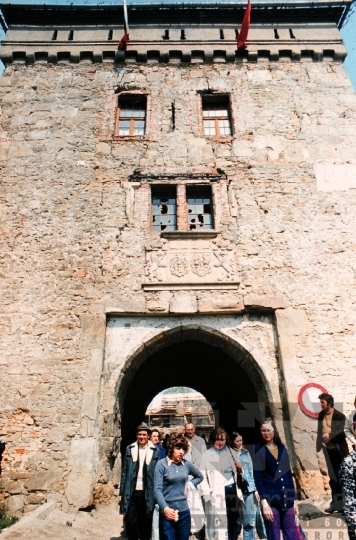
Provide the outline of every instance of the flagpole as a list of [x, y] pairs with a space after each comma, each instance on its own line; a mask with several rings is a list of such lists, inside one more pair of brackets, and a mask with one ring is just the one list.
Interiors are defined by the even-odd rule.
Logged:
[[118, 49], [125, 50], [126, 50], [128, 44], [129, 38], [129, 31], [128, 20], [127, 5], [126, 0], [123, 0], [123, 4], [124, 22], [124, 34], [123, 36], [118, 43]]

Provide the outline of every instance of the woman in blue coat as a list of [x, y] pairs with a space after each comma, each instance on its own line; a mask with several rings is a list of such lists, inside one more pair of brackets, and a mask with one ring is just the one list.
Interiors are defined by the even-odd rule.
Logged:
[[255, 446], [255, 453], [253, 461], [255, 483], [261, 500], [262, 510], [266, 526], [267, 540], [280, 540], [280, 534], [282, 530], [284, 540], [299, 540], [299, 533], [296, 524], [296, 515], [298, 511], [296, 503], [296, 494], [293, 481], [290, 462], [287, 449], [282, 443], [274, 422], [271, 418], [266, 418], [261, 425], [261, 442]]

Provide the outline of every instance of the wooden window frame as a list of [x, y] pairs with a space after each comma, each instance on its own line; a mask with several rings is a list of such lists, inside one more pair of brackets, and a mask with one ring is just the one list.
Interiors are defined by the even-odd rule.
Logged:
[[[121, 93], [118, 97], [116, 116], [115, 125], [115, 138], [124, 139], [130, 138], [133, 139], [141, 139], [145, 138], [147, 129], [147, 95], [139, 93]], [[125, 97], [129, 101], [132, 99], [133, 102], [136, 97], [137, 101], [141, 101], [145, 103], [145, 117], [122, 117], [121, 120], [125, 121], [130, 122], [130, 130], [128, 135], [119, 135], [120, 124], [120, 114], [124, 107], [120, 107], [120, 98]], [[135, 127], [134, 124], [135, 121], [144, 121], [144, 131], [143, 135], [135, 135], [134, 132]]]
[[[231, 105], [230, 94], [221, 93], [217, 94], [201, 94], [201, 106], [203, 122], [203, 131], [205, 138], [225, 139], [224, 140], [233, 138], [233, 124], [231, 110]], [[210, 100], [211, 103], [222, 103], [226, 101], [227, 116], [210, 117], [204, 116], [204, 100], [207, 104]], [[229, 122], [230, 135], [220, 134], [219, 120], [226, 120]], [[210, 135], [205, 133], [204, 121], [214, 121], [215, 127], [215, 134]]]

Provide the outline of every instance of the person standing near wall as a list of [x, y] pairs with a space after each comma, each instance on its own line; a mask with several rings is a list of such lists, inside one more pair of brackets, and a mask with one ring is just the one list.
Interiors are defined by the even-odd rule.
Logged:
[[121, 478], [120, 489], [121, 500], [120, 503], [120, 513], [125, 516], [124, 521], [128, 540], [150, 540], [151, 536], [153, 510], [155, 505], [154, 500], [154, 471], [160, 458], [160, 450], [149, 440], [150, 430], [147, 424], [141, 423], [137, 428], [136, 433], [137, 441], [126, 448]]
[[342, 459], [349, 454], [344, 430], [346, 418], [344, 414], [334, 408], [334, 398], [331, 394], [321, 393], [319, 397], [321, 408], [318, 418], [318, 425], [316, 449], [318, 451], [323, 450], [327, 466], [329, 478], [329, 483], [332, 495], [332, 500], [329, 506], [324, 511], [330, 514], [334, 512], [343, 510], [342, 490], [339, 480], [339, 472]]
[[196, 434], [196, 426], [192, 423], [187, 423], [185, 426], [185, 436], [188, 442], [189, 447], [185, 459], [186, 459], [192, 462], [195, 466], [199, 468], [200, 466], [203, 453], [207, 450], [206, 444], [204, 439]]
[[255, 453], [253, 457], [254, 474], [256, 486], [261, 500], [262, 509], [268, 540], [279, 540], [282, 531], [284, 540], [299, 540], [299, 533], [296, 524], [296, 517], [299, 513], [296, 501], [297, 497], [293, 481], [290, 462], [287, 449], [282, 443], [275, 424], [271, 418], [266, 418], [261, 425], [261, 436], [260, 443], [255, 446]]

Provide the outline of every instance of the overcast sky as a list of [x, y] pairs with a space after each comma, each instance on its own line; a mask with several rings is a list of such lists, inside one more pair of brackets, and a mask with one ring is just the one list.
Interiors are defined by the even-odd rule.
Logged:
[[[356, 92], [356, 2], [354, 2], [353, 8], [349, 14], [341, 31], [341, 33], [348, 51], [348, 56], [345, 62], [345, 68], [349, 75]], [[28, 3], [33, 4], [37, 3], [42, 4], [84, 4], [88, 5], [113, 4], [121, 5], [121, 0], [73, 0], [52, 0], [48, 2], [29, 1], [27, 2], [23, 0], [12, 0], [11, 3], [18, 4]], [[127, 0], [128, 4], [135, 3], [172, 3], [172, 0], [144, 0], [134, 0], [134, 2]], [[252, 0], [252, 22], [253, 20], [253, 4], [259, 3], [259, 0]], [[189, 0], [189, 3], [198, 2], [203, 3], [201, 0]], [[0, 31], [0, 40], [4, 38], [4, 34]], [[288, 0], [285, 0], [284, 3], [288, 3]], [[205, 0], [206, 4], [210, 0]], [[174, 1], [178, 2], [181, 0], [176, 0]]]

